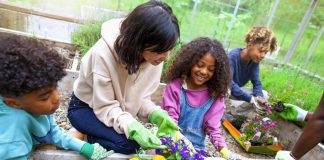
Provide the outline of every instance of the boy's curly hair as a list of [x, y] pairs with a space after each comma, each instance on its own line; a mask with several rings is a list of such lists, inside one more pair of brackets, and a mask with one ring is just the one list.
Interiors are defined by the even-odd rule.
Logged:
[[268, 51], [272, 52], [276, 50], [278, 46], [277, 45], [277, 41], [272, 31], [265, 27], [253, 27], [245, 36], [245, 41], [248, 45], [248, 43], [256, 44], [260, 44], [262, 48], [261, 48], [262, 50], [267, 52]]
[[56, 51], [48, 47], [44, 44], [38, 40], [34, 38], [24, 37], [11, 34], [4, 33], [0, 33], [0, 78], [0, 95], [6, 97], [18, 97], [25, 94], [44, 87], [54, 85], [64, 76], [66, 75], [65, 68], [67, 63], [67, 59], [65, 58]]
[[230, 70], [229, 61], [225, 51], [222, 45], [219, 41], [215, 40], [206, 37], [202, 37], [196, 39], [181, 47], [181, 48], [177, 53], [174, 59], [171, 63], [168, 69], [165, 74], [164, 79], [167, 83], [177, 78], [181, 78], [181, 77], [185, 76], [189, 77], [191, 73], [191, 69], [204, 55], [208, 53], [212, 55], [215, 59], [216, 64], [214, 73], [211, 79], [206, 82], [208, 88], [209, 94], [217, 98], [221, 98], [226, 96], [228, 92], [228, 89], [230, 85]]

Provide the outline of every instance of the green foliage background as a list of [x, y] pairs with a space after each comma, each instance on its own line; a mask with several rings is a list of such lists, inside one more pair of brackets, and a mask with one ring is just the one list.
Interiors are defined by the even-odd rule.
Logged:
[[[180, 23], [181, 37], [176, 48], [164, 66], [165, 71], [181, 44], [186, 43], [195, 38], [201, 36], [207, 36], [223, 41], [227, 32], [232, 15], [237, 0], [200, 0], [197, 10], [193, 19], [192, 10], [194, 4], [194, 0], [165, 0], [173, 9]], [[282, 66], [275, 66], [267, 64], [262, 64], [261, 75], [261, 79], [265, 90], [271, 93], [271, 102], [283, 101], [289, 103], [295, 104], [312, 111], [316, 108], [324, 90], [324, 83], [307, 76], [298, 71]], [[279, 61], [283, 59], [295, 35], [301, 21], [310, 3], [308, 0], [286, 0], [280, 2], [275, 13], [275, 17], [271, 23], [271, 27], [275, 34], [279, 42], [281, 48], [277, 57]], [[308, 65], [304, 67], [304, 62], [307, 56], [309, 49], [314, 42], [324, 22], [324, 1], [319, 1], [310, 22], [305, 31], [291, 61], [294, 65], [299, 66], [314, 73], [324, 77], [324, 67], [323, 63], [324, 57], [322, 53], [324, 49], [324, 39], [322, 37]], [[253, 0], [242, 0], [235, 23], [232, 28], [228, 41], [229, 42], [225, 47], [228, 51], [232, 48], [240, 47], [244, 48], [245, 46], [243, 39], [245, 33], [253, 26], [266, 25], [269, 14], [275, 0], [267, 0], [263, 1]], [[100, 26], [103, 21], [98, 22], [93, 22], [88, 25], [83, 26], [76, 32], [72, 36], [73, 43], [79, 46], [83, 55], [100, 37]], [[121, 0], [113, 2], [105, 1], [102, 6], [108, 5], [111, 8], [128, 12], [139, 4], [147, 2], [143, 0]]]

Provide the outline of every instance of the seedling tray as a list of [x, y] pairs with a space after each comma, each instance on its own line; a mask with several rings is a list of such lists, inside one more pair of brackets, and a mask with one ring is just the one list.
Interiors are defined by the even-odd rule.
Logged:
[[276, 155], [276, 153], [280, 150], [282, 150], [284, 146], [279, 142], [278, 145], [272, 145], [254, 146], [246, 147], [246, 146], [243, 141], [242, 142], [239, 138], [241, 134], [231, 123], [231, 122], [224, 118], [223, 125], [228, 131], [235, 140], [243, 147], [246, 152], [262, 154], [267, 155], [272, 155], [270, 156]]

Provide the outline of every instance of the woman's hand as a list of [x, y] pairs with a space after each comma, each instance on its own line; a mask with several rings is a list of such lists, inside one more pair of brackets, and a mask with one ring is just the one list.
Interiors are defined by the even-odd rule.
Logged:
[[140, 122], [136, 121], [134, 121], [128, 125], [128, 129], [129, 139], [135, 140], [140, 146], [147, 149], [151, 148], [162, 149], [166, 148], [166, 146], [163, 146], [160, 139], [155, 135], [143, 126]]
[[158, 110], [154, 111], [153, 111], [150, 116], [150, 122], [155, 124], [158, 126], [158, 130], [157, 135], [159, 137], [167, 136], [171, 136], [174, 141], [176, 138], [176, 133], [179, 129], [177, 125], [173, 120], [168, 114], [167, 112], [161, 109]]

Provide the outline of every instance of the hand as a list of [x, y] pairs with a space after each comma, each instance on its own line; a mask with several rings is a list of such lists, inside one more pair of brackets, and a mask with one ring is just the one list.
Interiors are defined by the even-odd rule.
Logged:
[[128, 129], [129, 139], [135, 140], [141, 147], [146, 148], [150, 148], [163, 149], [167, 147], [165, 145], [164, 147], [161, 143], [160, 139], [147, 129], [140, 123], [138, 121], [134, 121], [128, 125]]
[[161, 109], [155, 111], [153, 111], [150, 116], [150, 121], [158, 126], [158, 130], [157, 135], [158, 137], [169, 136], [170, 136], [175, 140], [176, 133], [179, 129], [177, 125], [173, 120], [168, 114], [167, 112]]
[[283, 118], [283, 119], [293, 121], [304, 121], [306, 116], [308, 112], [302, 109], [297, 106], [292, 104], [284, 103], [284, 110], [278, 114]]
[[104, 158], [114, 153], [114, 152], [115, 151], [111, 150], [107, 152], [107, 150], [97, 143], [93, 144], [85, 143], [82, 147], [80, 153], [82, 155], [89, 159], [95, 160], [99, 160]]
[[176, 139], [174, 140], [178, 141], [181, 140], [185, 143], [188, 148], [189, 152], [190, 150], [190, 155], [194, 155], [196, 152], [195, 148], [194, 147], [190, 141], [179, 131], [177, 131], [176, 134]]
[[256, 102], [260, 103], [258, 104], [264, 106], [268, 105], [268, 101], [263, 97], [262, 96], [258, 96], [256, 97], [255, 98]]
[[250, 104], [251, 102], [254, 108], [255, 108], [258, 113], [262, 113], [262, 114], [266, 112], [267, 111], [266, 108], [261, 104], [266, 104], [264, 98], [259, 96], [257, 97], [252, 96], [251, 101], [250, 99]]
[[290, 151], [278, 151], [275, 157], [275, 160], [295, 160], [295, 158], [291, 156]]
[[230, 151], [225, 147], [223, 147], [220, 151], [221, 157], [225, 159], [229, 159], [230, 157]]

